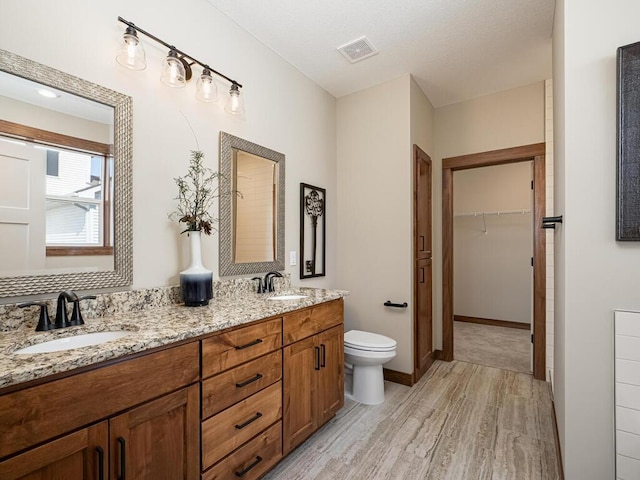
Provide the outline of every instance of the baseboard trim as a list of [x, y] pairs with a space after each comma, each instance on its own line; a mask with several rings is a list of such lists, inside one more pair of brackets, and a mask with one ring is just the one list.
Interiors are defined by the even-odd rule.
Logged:
[[552, 399], [552, 409], [553, 421], [555, 437], [556, 449], [556, 453], [558, 465], [558, 471], [560, 480], [564, 480], [564, 475], [562, 458], [562, 454], [560, 444], [559, 433], [557, 423], [557, 419], [555, 406], [555, 402]]
[[457, 315], [454, 315], [454, 321], [487, 325], [528, 330], [531, 328], [530, 324], [523, 323], [510, 321], [473, 317]]
[[414, 384], [413, 379], [413, 375], [411, 374], [383, 368], [383, 374], [385, 380], [404, 385], [411, 387]]

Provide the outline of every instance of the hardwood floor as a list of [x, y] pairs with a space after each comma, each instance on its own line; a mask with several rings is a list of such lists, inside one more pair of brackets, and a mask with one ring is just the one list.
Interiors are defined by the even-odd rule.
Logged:
[[558, 475], [550, 395], [547, 384], [536, 380], [530, 375], [462, 362], [447, 362], [436, 361], [427, 374], [413, 388], [385, 381], [386, 399], [382, 405], [368, 406], [347, 400], [337, 416], [288, 457], [264, 478], [270, 480], [380, 480], [384, 479], [447, 480], [503, 479], [507, 480], [558, 479]]

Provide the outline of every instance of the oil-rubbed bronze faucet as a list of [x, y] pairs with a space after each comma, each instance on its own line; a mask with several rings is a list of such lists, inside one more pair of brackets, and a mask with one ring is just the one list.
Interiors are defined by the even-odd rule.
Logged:
[[270, 292], [274, 292], [275, 290], [273, 283], [273, 278], [278, 277], [283, 279], [283, 275], [276, 271], [272, 271], [267, 273], [264, 278], [264, 290], [266, 293]]
[[272, 271], [267, 273], [264, 277], [264, 280], [259, 277], [253, 277], [252, 280], [258, 280], [257, 293], [262, 294], [260, 293], [265, 293], [274, 292], [275, 290], [273, 283], [273, 278], [278, 277], [283, 278], [283, 275], [276, 271]]
[[[69, 290], [60, 293], [57, 300], [56, 316], [54, 324], [52, 323], [48, 312], [47, 303], [43, 301], [38, 301], [23, 303], [17, 306], [21, 308], [32, 306], [39, 306], [40, 310], [39, 321], [35, 331], [45, 331], [72, 326], [83, 325], [84, 321], [81, 314], [79, 304], [81, 300], [90, 299], [94, 299], [97, 297], [92, 295], [88, 296], [79, 297], [73, 291]], [[67, 302], [73, 302], [73, 310], [70, 320], [67, 309]]]

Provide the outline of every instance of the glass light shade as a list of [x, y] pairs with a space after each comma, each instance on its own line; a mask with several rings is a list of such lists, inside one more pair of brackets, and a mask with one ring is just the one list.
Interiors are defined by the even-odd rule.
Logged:
[[202, 74], [197, 80], [196, 93], [196, 98], [201, 101], [206, 102], [217, 102], [217, 87], [215, 82], [209, 70], [205, 69]]
[[160, 80], [164, 85], [175, 88], [183, 88], [186, 84], [186, 75], [185, 68], [181, 60], [177, 56], [176, 52], [171, 51], [167, 57], [164, 60], [162, 64], [162, 71]]
[[244, 104], [242, 96], [240, 94], [239, 87], [234, 84], [231, 88], [229, 92], [229, 98], [225, 107], [225, 111], [230, 114], [235, 115], [240, 115], [244, 113]]
[[146, 68], [146, 61], [145, 52], [143, 46], [136, 35], [134, 30], [128, 29], [124, 35], [122, 44], [116, 58], [117, 62], [124, 67], [134, 70], [142, 70]]

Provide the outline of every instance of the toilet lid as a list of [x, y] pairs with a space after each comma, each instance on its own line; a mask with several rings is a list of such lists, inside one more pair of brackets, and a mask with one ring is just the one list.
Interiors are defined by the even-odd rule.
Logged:
[[388, 351], [396, 348], [397, 342], [389, 337], [373, 333], [356, 330], [349, 330], [344, 335], [344, 341], [345, 345], [356, 349], [374, 351]]

